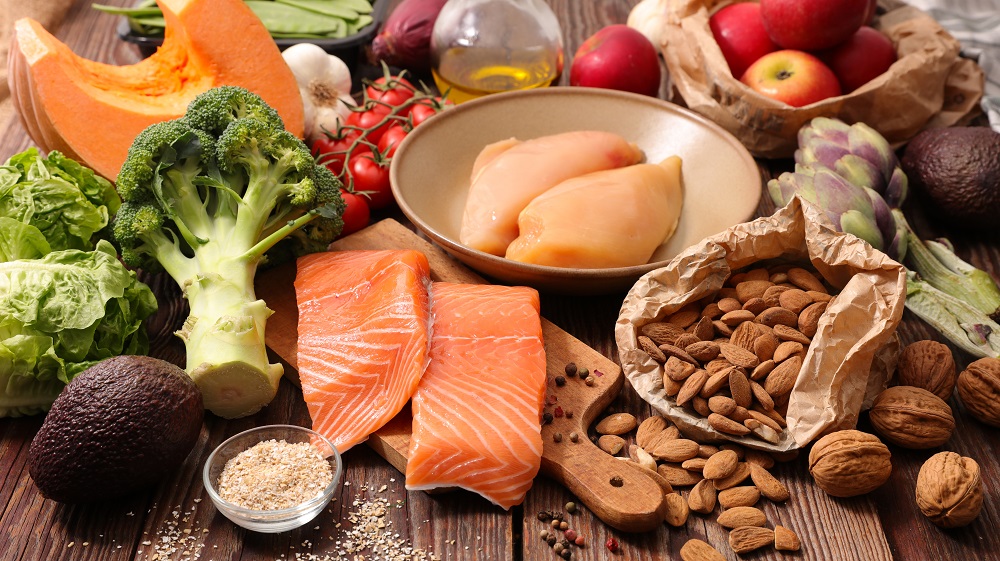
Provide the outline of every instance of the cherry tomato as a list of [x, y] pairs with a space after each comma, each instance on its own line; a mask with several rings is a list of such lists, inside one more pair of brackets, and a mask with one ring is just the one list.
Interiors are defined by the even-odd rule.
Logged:
[[439, 97], [436, 97], [416, 102], [410, 109], [409, 116], [414, 127], [443, 110], [447, 106], [455, 105], [451, 100], [443, 100]]
[[347, 235], [357, 231], [368, 225], [370, 218], [370, 210], [365, 198], [356, 194], [341, 189], [341, 195], [346, 205], [342, 218], [344, 224], [342, 229], [341, 236]]
[[347, 126], [363, 129], [365, 140], [373, 144], [377, 144], [381, 137], [392, 122], [391, 120], [386, 120], [386, 122], [380, 125], [378, 124], [384, 120], [390, 111], [388, 107], [381, 105], [373, 104], [370, 108], [351, 112], [346, 121]]
[[387, 129], [380, 140], [377, 146], [379, 152], [386, 158], [391, 158], [395, 153], [398, 146], [406, 136], [408, 132], [401, 124], [394, 124]]
[[368, 153], [353, 156], [348, 163], [353, 181], [353, 188], [356, 193], [363, 194], [368, 200], [369, 207], [373, 210], [385, 208], [394, 202], [390, 184], [388, 163], [384, 161], [378, 161], [375, 155]]
[[355, 130], [345, 130], [341, 135], [332, 137], [324, 136], [314, 141], [312, 147], [312, 154], [317, 158], [317, 162], [324, 165], [338, 176], [342, 173], [345, 163], [350, 156], [371, 151], [369, 146], [359, 143], [351, 151], [351, 146], [361, 133]]
[[373, 81], [373, 84], [366, 87], [366, 94], [369, 98], [389, 105], [394, 107], [402, 104], [409, 99], [413, 97], [415, 90], [412, 84], [404, 78], [393, 76], [387, 80], [386, 77], [381, 77]]

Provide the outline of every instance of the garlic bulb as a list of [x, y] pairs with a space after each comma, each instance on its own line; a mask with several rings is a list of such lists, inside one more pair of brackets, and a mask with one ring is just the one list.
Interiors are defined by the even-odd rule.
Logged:
[[667, 24], [667, 16], [669, 8], [669, 0], [641, 0], [631, 11], [627, 19], [627, 25], [640, 32], [648, 38], [658, 50], [664, 47], [664, 30]]
[[316, 44], [300, 43], [287, 48], [282, 54], [294, 75], [303, 101], [305, 120], [306, 140], [313, 140], [322, 136], [325, 130], [333, 132], [345, 121], [356, 104], [350, 94], [352, 83], [350, 69], [340, 58], [329, 54]]

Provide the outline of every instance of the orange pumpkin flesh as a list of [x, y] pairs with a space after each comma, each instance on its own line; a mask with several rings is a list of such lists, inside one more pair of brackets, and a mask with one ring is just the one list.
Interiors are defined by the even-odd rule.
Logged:
[[200, 93], [218, 85], [238, 85], [255, 92], [279, 112], [288, 130], [302, 138], [304, 131], [303, 107], [296, 81], [267, 30], [242, 0], [158, 0], [166, 21], [164, 42], [155, 54], [134, 65], [114, 66], [81, 58], [43, 28], [38, 22], [27, 18], [17, 21], [9, 59], [9, 79], [13, 102], [30, 137], [45, 151], [58, 150], [88, 166], [108, 179], [114, 180], [136, 135], [150, 124], [182, 116], [189, 102]]

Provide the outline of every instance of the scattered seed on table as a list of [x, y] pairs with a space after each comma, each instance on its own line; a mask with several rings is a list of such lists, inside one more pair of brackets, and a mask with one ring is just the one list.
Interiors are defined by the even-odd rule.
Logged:
[[585, 378], [589, 376], [590, 376], [590, 371], [585, 367], [583, 367], [578, 370], [578, 374], [581, 378]]
[[[573, 514], [576, 512], [577, 506], [575, 502], [571, 501], [570, 501], [565, 504], [565, 509], [568, 513]], [[573, 539], [571, 538], [567, 538], [571, 540]], [[572, 433], [575, 434], [577, 433]]]
[[574, 414], [572, 410], [567, 410], [565, 413], [566, 418], [568, 419], [572, 419]]
[[554, 442], [558, 443], [562, 441], [562, 433], [554, 433], [553, 438]]
[[546, 540], [548, 538], [549, 534], [548, 530], [544, 529], [540, 531], [539, 535], [542, 540]]
[[576, 376], [578, 371], [577, 366], [574, 362], [568, 362], [565, 367], [565, 372], [567, 376], [571, 377]]
[[539, 521], [546, 522], [550, 521], [552, 519], [552, 515], [550, 512], [546, 511], [539, 511], [537, 515], [537, 518]]
[[551, 534], [550, 534], [546, 540], [547, 543], [550, 547], [555, 545], [557, 543], [557, 539], [555, 535]]
[[578, 442], [579, 438], [578, 434], [576, 432], [572, 432], [569, 436], [570, 441], [574, 443]]
[[619, 545], [616, 539], [612, 537], [607, 539], [606, 544], [607, 549], [613, 553], [618, 551]]
[[551, 522], [551, 526], [556, 529], [558, 529], [559, 528], [560, 520], [553, 518]]
[[561, 387], [565, 385], [566, 383], [566, 378], [563, 376], [559, 375], [555, 377], [555, 382], [557, 386]]
[[576, 531], [572, 529], [567, 529], [565, 532], [565, 538], [571, 542], [575, 541], [575, 540], [578, 535]]
[[557, 406], [554, 410], [553, 413], [554, 417], [559, 418], [563, 417], [564, 415], [564, 411], [561, 406]]
[[569, 527], [568, 522], [564, 521], [561, 521], [559, 527], [559, 529], [564, 531], [568, 529]]
[[550, 424], [553, 420], [553, 414], [549, 412], [545, 412], [544, 414], [543, 412], [543, 424]]
[[595, 383], [593, 377], [587, 377], [585, 380], [585, 384], [588, 386], [593, 386]]
[[622, 476], [614, 475], [610, 480], [610, 484], [615, 487], [622, 487], [624, 483], [622, 478], [620, 477]]
[[579, 535], [574, 539], [574, 544], [579, 547], [584, 547], [585, 543], [585, 539], [583, 535]]
[[560, 543], [555, 543], [552, 547], [554, 552], [559, 555], [564, 549], [563, 545]]

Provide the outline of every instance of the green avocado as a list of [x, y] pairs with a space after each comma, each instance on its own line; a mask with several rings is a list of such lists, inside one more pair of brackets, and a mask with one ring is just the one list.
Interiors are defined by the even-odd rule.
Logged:
[[921, 132], [906, 147], [901, 163], [910, 183], [946, 221], [958, 226], [984, 230], [995, 230], [997, 218], [1000, 214], [1000, 134], [987, 127], [974, 126], [931, 129]]
[[154, 484], [181, 466], [199, 438], [204, 414], [202, 397], [197, 387], [183, 370], [168, 362], [145, 356], [118, 356], [100, 362], [77, 375], [57, 397], [29, 448], [28, 470], [42, 496], [59, 502], [78, 503], [117, 498]]

